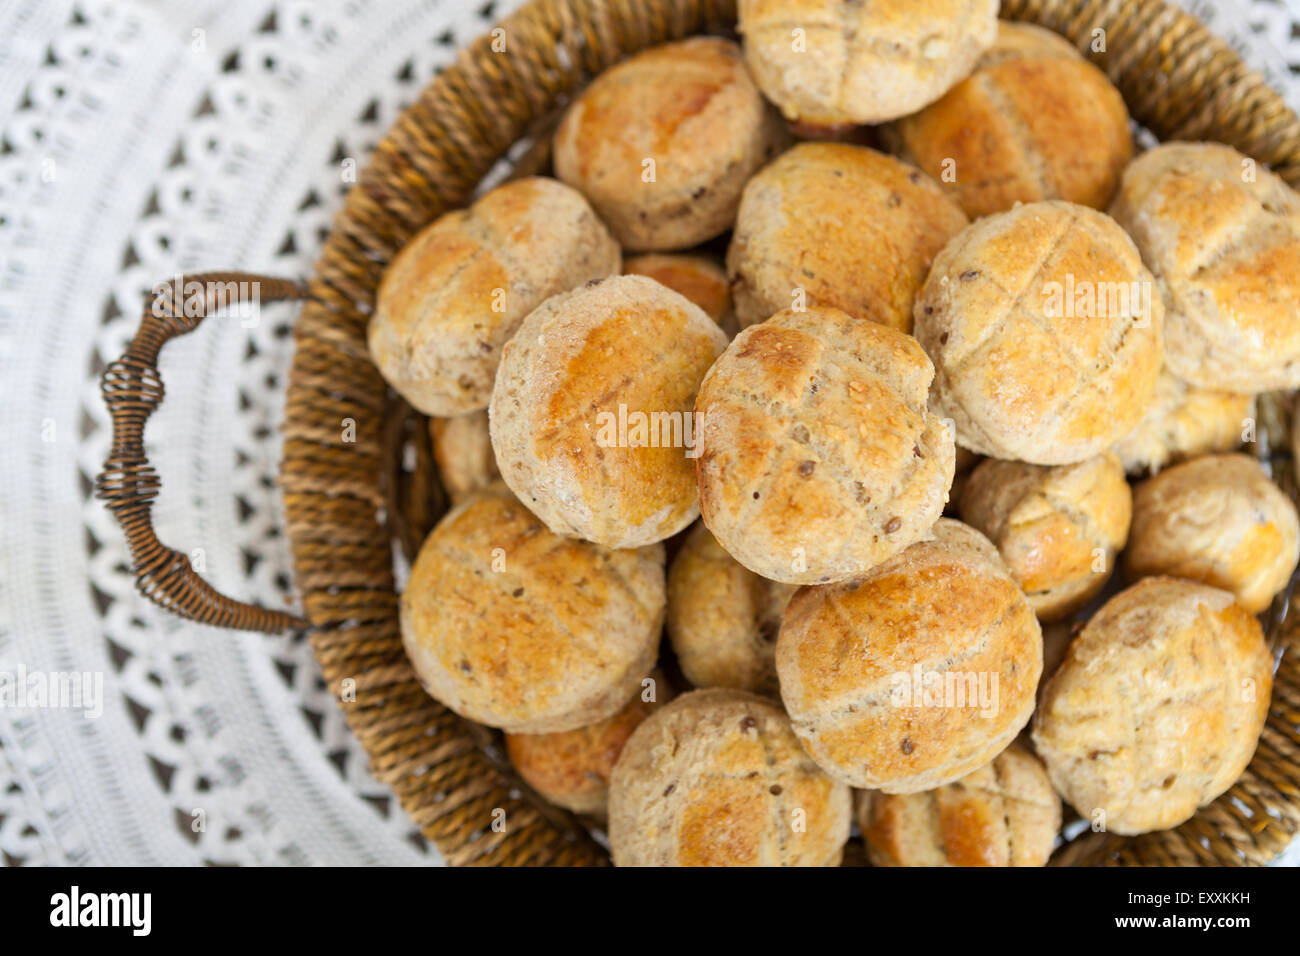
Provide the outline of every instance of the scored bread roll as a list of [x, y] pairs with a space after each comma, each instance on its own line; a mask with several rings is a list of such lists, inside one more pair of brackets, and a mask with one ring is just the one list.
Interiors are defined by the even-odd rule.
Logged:
[[388, 383], [416, 409], [430, 416], [455, 416], [487, 407], [502, 348], [528, 313], [549, 296], [619, 271], [621, 255], [617, 244], [580, 193], [555, 180], [533, 176], [496, 187], [468, 208], [447, 213], [419, 232], [393, 259], [383, 276], [368, 329], [369, 354]]
[[503, 478], [519, 498], [557, 534], [574, 535], [613, 548], [637, 547], [663, 540], [687, 526], [699, 515], [693, 457], [699, 439], [692, 411], [699, 382], [727, 344], [726, 334], [697, 306], [679, 294], [644, 276], [616, 276], [550, 299], [529, 315], [504, 351], [490, 409], [491, 440]]
[[1112, 219], [1097, 211], [1074, 204], [1054, 201], [1027, 204], [977, 221], [951, 241], [938, 256], [915, 305], [915, 334], [936, 367], [930, 405], [935, 414], [953, 419], [958, 443], [976, 452], [998, 458], [1048, 465], [1077, 463], [1103, 451], [1134, 429], [1153, 393], [1161, 363], [1163, 306], [1133, 244]]
[[891, 795], [876, 791], [861, 791], [856, 794], [856, 812], [870, 861], [877, 866], [1043, 866], [1048, 861], [1062, 822], [1061, 803], [1041, 762], [1028, 750], [1014, 742], [991, 762], [949, 784], [917, 794]]
[[782, 699], [803, 746], [829, 774], [855, 787], [910, 794], [934, 788], [964, 776], [1002, 751], [1029, 721], [1042, 665], [1042, 637], [1037, 619], [990, 542], [973, 529], [950, 519], [939, 519], [930, 540], [921, 541], [850, 582], [799, 590], [787, 608], [778, 639], [776, 657]]
[[1242, 607], [1253, 614], [1263, 611], [1288, 582], [1300, 559], [1300, 520], [1293, 502], [1268, 478], [1258, 461], [1240, 453], [1201, 456], [1170, 468], [1137, 486], [1135, 491], [1132, 535], [1124, 556], [1126, 573], [1130, 579], [1153, 575], [1168, 575], [1198, 581], [1231, 592]]
[[491, 446], [487, 410], [482, 410], [451, 418], [430, 418], [429, 426], [434, 456], [442, 483], [453, 503], [461, 501], [469, 494], [486, 487], [499, 480], [500, 475]]
[[1093, 826], [1126, 836], [1177, 826], [1230, 787], [1249, 763], [1267, 715], [1272, 681], [1272, 664], [1259, 623], [1224, 591], [1176, 578], [1146, 578], [1109, 600], [1070, 644], [1063, 663], [1049, 682], [1034, 721], [1033, 742], [1058, 792]]
[[1127, 472], [1158, 471], [1166, 465], [1209, 452], [1226, 452], [1239, 448], [1256, 416], [1254, 395], [1200, 388], [1187, 384], [1163, 368], [1158, 379], [1155, 394], [1146, 413], [1136, 427], [1114, 447]]
[[822, 125], [878, 123], [914, 112], [940, 95], [968, 73], [996, 36], [998, 0], [876, 0], [870, 3], [845, 3], [833, 0], [739, 0], [738, 29], [745, 39], [745, 57], [760, 87], [788, 119]]
[[785, 137], [778, 116], [765, 102], [745, 67], [739, 46], [723, 38], [699, 36], [647, 49], [600, 73], [568, 110], [554, 137], [554, 163], [557, 177], [583, 192], [623, 246], [631, 250], [671, 250], [685, 248], [712, 238], [731, 227], [745, 181], [782, 146]]
[[403, 646], [421, 684], [430, 695], [463, 717], [514, 733], [540, 733], [570, 730], [608, 718], [621, 709], [655, 665], [665, 606], [664, 553], [662, 546], [631, 550], [613, 550], [552, 534], [498, 483], [458, 504], [444, 516], [422, 545], [401, 598], [400, 617]]
[[701, 255], [652, 253], [628, 258], [624, 263], [624, 273], [644, 275], [681, 294], [704, 310], [730, 337], [734, 337], [738, 328], [732, 305], [730, 285], [724, 269], [710, 258]]
[[701, 522], [692, 529], [671, 563], [668, 576], [667, 632], [683, 674], [695, 687], [727, 687], [764, 694], [777, 693], [774, 651], [782, 613], [797, 587], [759, 577], [731, 558]]
[[1296, 322], [1296, 303], [1300, 301], [1300, 197], [1279, 177], [1226, 145], [1214, 143], [1165, 143], [1137, 157], [1126, 170], [1110, 212], [1136, 242], [1165, 299], [1167, 329], [1165, 362], [1174, 374], [1197, 387], [1247, 393], [1300, 386], [1300, 323]]
[[1060, 620], [1082, 607], [1102, 590], [1128, 537], [1132, 508], [1132, 494], [1117, 456], [1110, 452], [1073, 465], [1048, 467], [990, 459], [980, 464], [970, 476], [961, 499], [961, 519], [989, 537], [1042, 623]]
[[851, 826], [851, 797], [848, 788], [825, 775], [801, 748], [782, 709], [762, 697], [734, 690], [714, 689], [687, 692], [640, 724], [626, 744], [613, 771], [609, 800], [609, 841], [616, 866], [838, 866]]
[[727, 257], [737, 319], [742, 327], [764, 321], [781, 310], [816, 305], [833, 307], [905, 332], [912, 328], [911, 307], [934, 258], [947, 241], [968, 225], [965, 215], [934, 181], [916, 169], [872, 149], [839, 143], [799, 143], [759, 172], [746, 185]]
[[705, 377], [695, 405], [701, 421], [700, 455], [696, 462], [701, 514], [706, 525], [725, 550], [754, 573], [792, 585], [842, 580], [863, 572], [925, 535], [943, 510], [955, 463], [951, 433], [925, 407], [932, 368], [914, 339], [880, 325], [853, 318], [835, 309], [814, 307], [802, 312], [786, 311], [741, 332]]

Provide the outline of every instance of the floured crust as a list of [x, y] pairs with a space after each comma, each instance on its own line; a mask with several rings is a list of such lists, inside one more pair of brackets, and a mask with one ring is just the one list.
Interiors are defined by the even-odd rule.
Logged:
[[706, 376], [695, 405], [702, 419], [701, 454], [696, 461], [701, 513], [712, 534], [735, 559], [755, 573], [784, 583], [803, 584], [841, 580], [861, 573], [925, 535], [942, 512], [953, 474], [954, 452], [950, 431], [926, 410], [926, 392], [933, 370], [913, 338], [833, 309], [811, 308], [804, 312], [786, 311], [741, 332]]
[[[503, 478], [520, 499], [557, 534], [573, 535], [614, 548], [638, 547], [660, 541], [687, 527], [699, 514], [690, 446], [698, 438], [691, 415], [699, 382], [727, 344], [726, 334], [697, 306], [679, 294], [644, 276], [616, 276], [549, 299], [529, 315], [505, 349], [490, 409], [491, 440]], [[633, 414], [646, 416], [645, 436], [633, 432]], [[620, 426], [620, 406], [625, 406], [627, 427]]]
[[1059, 620], [1079, 609], [1100, 592], [1113, 571], [1116, 557], [1127, 541], [1132, 509], [1132, 497], [1117, 455], [1107, 453], [1073, 465], [1048, 467], [990, 459], [976, 467], [965, 488], [960, 509], [962, 519], [991, 538], [1042, 623]]
[[1231, 592], [1241, 606], [1251, 613], [1261, 613], [1285, 586], [1300, 559], [1300, 522], [1293, 502], [1267, 477], [1257, 460], [1242, 454], [1206, 455], [1177, 465], [1138, 485], [1135, 491], [1133, 532], [1124, 560], [1129, 579], [1150, 575], [1169, 575], [1197, 581]]
[[[934, 525], [933, 539], [918, 543], [852, 581], [798, 591], [787, 609], [777, 643], [776, 661], [783, 700], [795, 730], [806, 749], [827, 772], [855, 787], [911, 794], [954, 781], [991, 760], [1009, 744], [1029, 720], [1042, 665], [1042, 640], [1038, 621], [990, 542], [976, 531], [948, 518]], [[952, 674], [952, 693], [948, 695], [946, 674]]]
[[1225, 145], [1210, 143], [1165, 143], [1136, 158], [1126, 170], [1110, 212], [1131, 235], [1159, 284], [1166, 307], [1167, 336], [1166, 363], [1173, 373], [1197, 387], [1247, 393], [1300, 386], [1300, 322], [1296, 321], [1300, 290], [1300, 197], [1274, 174]]
[[633, 732], [614, 769], [609, 798], [609, 839], [616, 866], [837, 866], [850, 831], [851, 799], [848, 788], [830, 779], [802, 750], [782, 709], [763, 698], [735, 690], [712, 689], [689, 692], [655, 713]]
[[1128, 473], [1158, 471], [1166, 465], [1209, 452], [1229, 452], [1241, 446], [1247, 425], [1255, 417], [1255, 399], [1254, 395], [1199, 388], [1189, 385], [1163, 368], [1158, 379], [1154, 397], [1146, 413], [1136, 427], [1114, 447]]
[[1175, 578], [1153, 577], [1141, 581], [1109, 600], [1070, 644], [1064, 662], [1049, 683], [1034, 722], [1033, 741], [1057, 790], [1085, 818], [1113, 833], [1130, 835], [1177, 826], [1232, 785], [1250, 761], [1268, 711], [1272, 682], [1271, 663], [1259, 623], [1224, 591]]
[[739, 0], [738, 29], [744, 38], [746, 60], [763, 92], [780, 107], [787, 119], [822, 125], [878, 123], [911, 113], [940, 97], [953, 84], [968, 75], [981, 54], [992, 45], [997, 31], [998, 0], [874, 0], [868, 3], [844, 3], [839, 0]]
[[572, 730], [609, 717], [623, 707], [655, 665], [665, 604], [663, 547], [616, 551], [554, 535], [498, 484], [454, 507], [437, 525], [420, 550], [400, 602], [402, 644], [423, 687], [438, 701], [468, 719], [518, 734]]
[[937, 415], [954, 419], [958, 443], [983, 455], [1047, 465], [1078, 462], [1104, 451], [1134, 428], [1152, 397], [1161, 365], [1163, 305], [1133, 243], [1108, 216], [1083, 206], [1053, 201], [1029, 204], [979, 220], [944, 247], [917, 299], [915, 334], [936, 366], [930, 405]]
[[382, 278], [368, 332], [369, 353], [387, 382], [415, 408], [430, 416], [454, 416], [486, 408], [504, 343], [513, 335], [523, 318], [548, 296], [619, 271], [622, 256], [616, 243], [580, 194], [556, 180], [534, 177], [507, 183], [486, 194], [469, 208], [447, 213], [418, 233], [394, 258]]
[[871, 862], [877, 866], [1002, 866], [1033, 867], [1046, 865], [1062, 822], [1061, 803], [1040, 760], [1019, 744], [1013, 743], [990, 763], [945, 786], [916, 794], [891, 795], [871, 790], [856, 793], [856, 813]]
[[[735, 43], [716, 37], [695, 37], [646, 50], [600, 73], [568, 110], [554, 137], [554, 163], [557, 177], [584, 193], [625, 249], [642, 251], [682, 249], [702, 242], [732, 227], [744, 182], [785, 143], [784, 130], [774, 110], [766, 104], [750, 76]], [[647, 161], [654, 163], [650, 182]]]
[[915, 168], [865, 147], [836, 143], [800, 143], [759, 172], [746, 185], [727, 258], [737, 318], [742, 327], [763, 321], [781, 310], [807, 305], [830, 306], [902, 331], [910, 331], [912, 305], [938, 250], [968, 224], [965, 215], [935, 182]]

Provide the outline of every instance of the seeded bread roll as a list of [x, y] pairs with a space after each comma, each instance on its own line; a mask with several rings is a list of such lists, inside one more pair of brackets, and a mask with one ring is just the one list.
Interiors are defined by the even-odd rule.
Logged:
[[554, 163], [557, 177], [583, 192], [624, 247], [633, 250], [673, 250], [692, 246], [722, 233], [732, 225], [745, 181], [784, 144], [784, 131], [777, 115], [765, 102], [744, 65], [738, 45], [718, 37], [695, 37], [646, 50], [601, 73], [571, 106], [555, 134]]
[[1300, 198], [1283, 180], [1226, 145], [1207, 143], [1166, 143], [1138, 156], [1126, 170], [1110, 212], [1133, 238], [1157, 281], [1166, 306], [1167, 336], [1166, 363], [1174, 374], [1197, 387], [1246, 393], [1300, 386], [1300, 322], [1296, 322], [1296, 303], [1300, 301]]
[[1082, 607], [1102, 590], [1114, 567], [1116, 556], [1127, 540], [1132, 512], [1132, 495], [1117, 455], [1107, 453], [1073, 465], [1047, 467], [990, 459], [977, 466], [965, 487], [960, 510], [963, 520], [990, 538], [1042, 623], [1060, 620]]
[[730, 286], [724, 269], [710, 258], [701, 255], [679, 254], [647, 254], [626, 259], [623, 273], [644, 275], [681, 294], [704, 310], [731, 338], [739, 330], [732, 305]]
[[665, 539], [686, 527], [699, 515], [692, 457], [698, 438], [691, 413], [699, 382], [727, 343], [726, 334], [698, 307], [677, 293], [644, 276], [617, 276], [550, 299], [529, 315], [505, 349], [490, 409], [492, 444], [505, 482], [556, 534], [575, 535], [612, 548], [638, 547]]
[[941, 251], [917, 300], [915, 333], [937, 369], [930, 401], [935, 414], [955, 420], [957, 442], [971, 450], [994, 457], [1046, 465], [1069, 464], [1095, 456], [1129, 433], [1141, 418], [1154, 391], [1161, 360], [1163, 307], [1131, 241], [1108, 216], [1085, 207], [1055, 201], [1029, 204], [977, 221]]
[[447, 513], [422, 545], [401, 600], [401, 633], [407, 655], [426, 692], [463, 717], [514, 733], [545, 733], [576, 729], [610, 717], [623, 707], [655, 665], [665, 605], [664, 548], [615, 551], [554, 535], [498, 484], [465, 500]]
[[609, 839], [616, 866], [837, 866], [850, 832], [851, 798], [848, 788], [828, 778], [802, 750], [782, 709], [761, 697], [734, 690], [714, 689], [689, 692], [656, 712], [633, 733], [614, 768], [609, 797]]
[[696, 687], [728, 687], [772, 696], [778, 692], [773, 652], [782, 614], [796, 587], [761, 578], [737, 562], [719, 545], [703, 524], [696, 524], [673, 559], [668, 576], [667, 630], [684, 677]]
[[1061, 57], [1069, 59], [1082, 59], [1082, 55], [1073, 44], [1055, 31], [1030, 24], [998, 20], [996, 39], [992, 46], [982, 54], [976, 65], [975, 71], [1013, 58], [1024, 58], [1046, 56]]
[[1034, 867], [1046, 865], [1062, 823], [1061, 803], [1040, 760], [1017, 743], [1013, 743], [994, 760], [954, 782], [930, 791], [905, 795], [891, 795], [875, 791], [861, 791], [856, 794], [857, 817], [871, 862], [877, 866], [999, 866]]
[[926, 109], [898, 121], [886, 134], [896, 154], [940, 181], [969, 217], [975, 218], [1007, 210], [1020, 202], [1060, 199], [1101, 209], [1106, 208], [1133, 153], [1129, 116], [1122, 96], [1102, 71], [1081, 57], [1052, 55], [1009, 55], [979, 69]]
[[1179, 579], [1156, 577], [1143, 580], [1110, 599], [1070, 644], [1064, 662], [1048, 685], [1034, 724], [1033, 741], [1057, 790], [1085, 818], [1113, 833], [1132, 835], [1177, 826], [1230, 787], [1249, 763], [1266, 718], [1272, 683], [1271, 663], [1259, 622], [1224, 591]]
[[1136, 486], [1132, 535], [1125, 557], [1125, 570], [1130, 579], [1152, 575], [1168, 575], [1198, 581], [1231, 592], [1242, 607], [1253, 614], [1263, 611], [1288, 582], [1300, 559], [1300, 519], [1291, 500], [1269, 479], [1257, 460], [1241, 454], [1206, 455], [1177, 465]]
[[1238, 448], [1243, 442], [1248, 425], [1255, 417], [1255, 399], [1253, 395], [1199, 388], [1189, 385], [1164, 369], [1159, 376], [1154, 397], [1145, 415], [1135, 428], [1114, 447], [1127, 472], [1158, 471], [1166, 465], [1209, 452], [1227, 452]]
[[433, 418], [428, 421], [434, 456], [442, 483], [454, 504], [474, 492], [487, 487], [501, 478], [491, 446], [487, 410], [450, 418]]
[[415, 408], [430, 416], [455, 416], [487, 407], [502, 348], [527, 314], [549, 296], [620, 271], [620, 249], [580, 193], [553, 179], [529, 178], [501, 185], [466, 209], [447, 213], [421, 231], [398, 253], [384, 274], [368, 329], [369, 353], [387, 382]]
[[838, 143], [803, 143], [792, 148], [752, 178], [745, 190], [726, 262], [740, 326], [760, 323], [781, 310], [814, 305], [828, 306], [905, 332], [910, 330], [912, 304], [938, 251], [968, 224], [965, 216], [939, 185], [917, 170], [871, 149]]
[[951, 433], [925, 407], [932, 368], [914, 339], [880, 325], [855, 319], [835, 309], [813, 307], [804, 312], [786, 311], [741, 332], [706, 376], [695, 405], [701, 421], [701, 453], [696, 463], [702, 517], [720, 544], [740, 563], [762, 577], [791, 584], [826, 583], [858, 575], [924, 536], [942, 512], [955, 467]]
[[504, 741], [509, 759], [522, 778], [548, 801], [576, 813], [602, 818], [606, 817], [609, 781], [615, 763], [630, 735], [654, 710], [671, 697], [670, 689], [657, 671], [642, 681], [637, 693], [613, 716], [581, 728], [565, 732], [537, 734], [505, 734]]
[[990, 542], [973, 529], [950, 519], [939, 519], [931, 540], [920, 542], [850, 582], [800, 590], [788, 605], [778, 639], [776, 661], [782, 697], [796, 733], [809, 753], [829, 774], [855, 787], [909, 794], [937, 787], [966, 775], [1001, 752], [1029, 721], [1042, 665], [1042, 637], [1037, 619]]
[[875, 0], [869, 3], [844, 3], [839, 0], [739, 0], [738, 29], [744, 37], [746, 59], [761, 89], [789, 119], [824, 125], [878, 123], [911, 113], [936, 99], [971, 71], [980, 54], [993, 44], [997, 29], [998, 0]]

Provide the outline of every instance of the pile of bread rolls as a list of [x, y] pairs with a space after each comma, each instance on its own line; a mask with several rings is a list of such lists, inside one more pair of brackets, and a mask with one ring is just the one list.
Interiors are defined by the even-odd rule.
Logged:
[[391, 386], [430, 420], [440, 473], [454, 505], [424, 542], [400, 602], [403, 645], [427, 693], [463, 717], [500, 730], [518, 775], [541, 796], [605, 829], [617, 865], [836, 865], [856, 823], [877, 865], [1043, 865], [1062, 837], [1063, 801], [1092, 829], [1130, 835], [1177, 826], [1232, 785], [1251, 759], [1269, 707], [1272, 662], [1257, 615], [1286, 587], [1300, 557], [1298, 512], [1255, 459], [1235, 452], [1252, 438], [1255, 394], [1300, 386], [1300, 197], [1272, 173], [1223, 144], [1169, 142], [1135, 156], [1126, 105], [1102, 72], [1056, 34], [997, 20], [997, 0], [857, 4], [740, 0], [739, 40], [701, 36], [643, 51], [599, 75], [568, 107], [553, 141], [553, 176], [511, 180], [422, 229], [388, 266], [369, 327], [370, 355]]

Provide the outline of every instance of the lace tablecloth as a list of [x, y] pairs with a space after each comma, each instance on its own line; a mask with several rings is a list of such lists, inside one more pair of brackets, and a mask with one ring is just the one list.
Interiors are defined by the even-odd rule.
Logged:
[[[373, 781], [303, 639], [222, 632], [186, 624], [154, 608], [133, 590], [123, 535], [91, 492], [110, 440], [97, 376], [123, 349], [137, 323], [143, 290], [181, 271], [235, 267], [281, 275], [307, 275], [351, 175], [397, 115], [455, 50], [513, 8], [518, 0], [5, 0], [0, 12], [0, 449], [0, 671], [102, 673], [102, 715], [90, 720], [74, 708], [0, 708], [0, 858], [8, 864], [414, 864], [440, 861], [383, 786]], [[166, 481], [154, 514], [161, 539], [192, 554], [216, 588], [271, 607], [293, 602], [282, 506], [275, 482], [293, 308], [277, 305], [253, 328], [216, 320], [167, 348], [161, 366], [171, 391], [148, 432], [151, 458]], [[1287, 72], [1300, 69], [1300, 0], [1185, 0], [1300, 104], [1300, 87]]]

